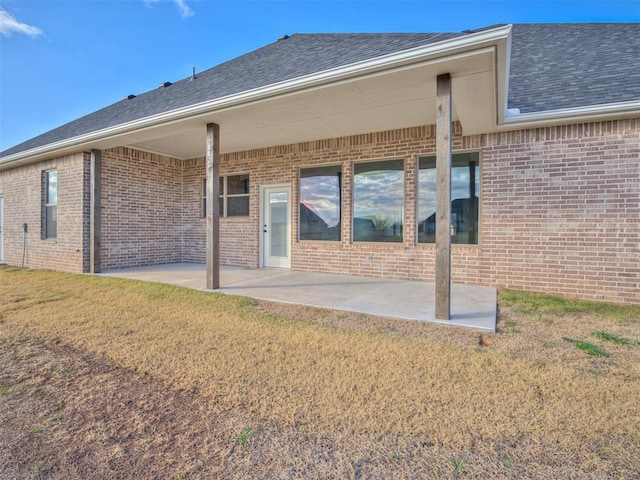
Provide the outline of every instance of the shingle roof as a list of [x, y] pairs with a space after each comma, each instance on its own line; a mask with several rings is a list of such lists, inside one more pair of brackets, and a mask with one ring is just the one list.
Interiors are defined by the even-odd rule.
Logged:
[[[199, 73], [195, 82], [186, 77], [166, 88], [155, 89], [132, 98], [123, 100], [36, 137], [0, 153], [1, 157], [183, 107], [373, 58], [461, 36], [486, 28], [458, 33], [344, 34], [295, 34], [287, 39], [276, 42]], [[637, 65], [640, 57], [640, 24], [533, 24], [529, 25], [514, 25], [508, 108], [519, 108], [523, 113], [569, 107], [640, 99], [640, 70]]]
[[518, 108], [524, 113], [636, 100], [640, 100], [640, 23], [625, 24], [513, 24], [510, 83], [508, 102], [509, 108]]

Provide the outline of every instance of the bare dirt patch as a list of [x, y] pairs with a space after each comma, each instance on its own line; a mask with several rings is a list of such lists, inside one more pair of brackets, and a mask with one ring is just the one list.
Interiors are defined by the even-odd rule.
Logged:
[[[569, 322], [558, 312], [540, 317], [522, 310], [522, 302], [504, 300], [501, 305], [501, 333], [494, 335], [310, 308], [251, 301], [138, 282], [43, 272], [0, 270], [0, 478], [456, 478], [461, 476], [503, 478], [589, 478], [632, 477], [640, 474], [640, 414], [638, 410], [640, 347], [604, 342], [590, 333], [601, 329], [620, 337], [638, 339], [640, 319], [634, 309], [620, 318], [588, 312]], [[600, 343], [611, 356], [593, 358], [561, 339], [567, 335]]]

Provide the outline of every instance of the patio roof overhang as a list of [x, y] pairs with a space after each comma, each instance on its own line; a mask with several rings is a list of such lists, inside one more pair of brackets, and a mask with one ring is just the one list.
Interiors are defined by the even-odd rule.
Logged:
[[497, 52], [493, 45], [442, 57], [348, 77], [236, 105], [221, 108], [158, 127], [126, 135], [125, 139], [128, 146], [181, 158], [202, 157], [207, 122], [220, 125], [220, 151], [224, 153], [408, 127], [432, 124], [436, 122], [436, 77], [443, 73], [451, 73], [454, 95], [454, 119], [461, 122], [466, 133], [477, 133], [492, 129], [496, 123], [498, 108], [497, 101], [498, 93], [496, 63]]
[[445, 73], [451, 74], [453, 94], [453, 121], [460, 121], [466, 134], [481, 133], [494, 130], [505, 114], [511, 27], [508, 25], [329, 70], [152, 116], [5, 157], [0, 166], [12, 166], [79, 151], [126, 146], [182, 159], [205, 156], [206, 126], [210, 122], [220, 125], [220, 152], [224, 153], [422, 125], [434, 124], [436, 120], [436, 76]]

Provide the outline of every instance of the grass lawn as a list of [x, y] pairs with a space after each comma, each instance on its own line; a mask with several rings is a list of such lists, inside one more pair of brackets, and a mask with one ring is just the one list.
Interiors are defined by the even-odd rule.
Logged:
[[0, 270], [0, 478], [265, 478], [632, 478], [640, 476], [640, 307], [620, 306], [510, 291], [499, 292], [499, 332], [495, 335], [444, 327], [299, 306], [277, 304], [130, 280], [4, 268]]

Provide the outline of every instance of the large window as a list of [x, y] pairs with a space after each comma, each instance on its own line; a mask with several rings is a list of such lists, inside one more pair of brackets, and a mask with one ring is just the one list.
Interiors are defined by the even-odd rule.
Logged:
[[312, 240], [341, 241], [341, 207], [342, 173], [340, 166], [322, 166], [324, 167], [306, 168], [300, 170], [299, 209], [299, 232], [300, 240]]
[[369, 242], [403, 242], [404, 194], [404, 160], [389, 160], [376, 162], [358, 163], [354, 164], [353, 189], [353, 240]]
[[[479, 180], [480, 176], [479, 161], [479, 156], [477, 152], [454, 154], [452, 158], [451, 185], [451, 242], [455, 244], [478, 244]], [[435, 243], [436, 223], [436, 157], [431, 157], [419, 158], [418, 225], [418, 242], [423, 243]]]
[[[221, 176], [219, 180], [219, 188], [220, 194], [219, 201], [220, 217], [249, 216], [249, 174], [236, 175]], [[207, 190], [206, 185], [206, 177], [202, 182], [202, 216], [206, 218], [206, 194]]]
[[53, 170], [44, 172], [44, 200], [43, 215], [44, 233], [43, 237], [46, 239], [55, 238], [57, 237], [57, 196], [58, 190], [57, 171]]

